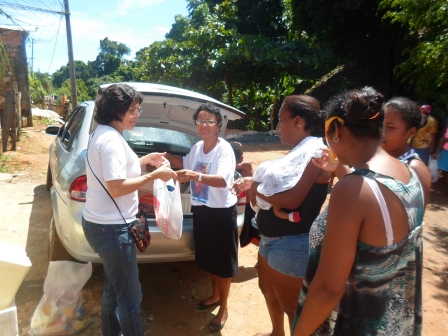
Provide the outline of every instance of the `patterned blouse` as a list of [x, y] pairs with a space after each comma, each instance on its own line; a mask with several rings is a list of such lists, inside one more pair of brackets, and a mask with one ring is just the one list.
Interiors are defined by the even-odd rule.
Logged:
[[412, 147], [419, 149], [428, 148], [432, 145], [431, 144], [432, 134], [437, 134], [438, 130], [438, 124], [436, 119], [431, 116], [428, 116], [428, 119], [426, 125], [425, 125], [418, 130], [412, 142]]
[[[409, 220], [409, 234], [404, 240], [394, 245], [379, 247], [374, 247], [358, 241], [355, 260], [348, 278], [345, 291], [339, 303], [324, 322], [319, 326], [313, 335], [421, 335], [422, 331], [422, 224], [424, 211], [422, 190], [418, 179], [413, 170], [409, 169], [411, 173], [411, 179], [407, 185], [390, 177], [367, 170], [358, 170], [352, 173], [375, 179], [397, 195], [404, 206]], [[326, 228], [327, 212], [327, 207], [315, 221], [310, 231], [310, 249], [308, 265], [299, 300], [293, 327], [294, 329], [304, 304], [309, 286], [317, 270], [321, 253], [322, 243]]]

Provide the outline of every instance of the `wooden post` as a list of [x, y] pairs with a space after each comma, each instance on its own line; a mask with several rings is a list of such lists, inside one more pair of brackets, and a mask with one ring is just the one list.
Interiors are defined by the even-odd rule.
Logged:
[[69, 72], [71, 91], [71, 99], [72, 109], [76, 108], [78, 104], [77, 91], [76, 75], [74, 59], [72, 41], [69, 5], [68, 0], [64, 0], [64, 4], [66, 24], [67, 44], [68, 48], [69, 68]]
[[21, 132], [22, 134], [21, 119], [21, 92], [17, 91], [15, 99], [16, 102], [15, 107], [15, 125], [17, 140], [17, 142], [20, 142]]
[[0, 113], [0, 155], [3, 155], [3, 151], [2, 138], [3, 131], [2, 130], [2, 119], [3, 113]]
[[15, 96], [13, 92], [9, 91], [7, 91], [5, 97], [5, 107], [2, 119], [2, 148], [3, 152], [6, 152], [7, 148], [7, 144], [10, 133], [11, 123], [14, 113], [15, 115], [14, 100]]
[[13, 93], [13, 108], [11, 112], [11, 117], [9, 126], [9, 130], [11, 141], [11, 149], [12, 151], [16, 151], [17, 147], [17, 133], [18, 135], [17, 126], [18, 121], [17, 116], [17, 104], [18, 106], [17, 97], [17, 85], [13, 90], [12, 95]]

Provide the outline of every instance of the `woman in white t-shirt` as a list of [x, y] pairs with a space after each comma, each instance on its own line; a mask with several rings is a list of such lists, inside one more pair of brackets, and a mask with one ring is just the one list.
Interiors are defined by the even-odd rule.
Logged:
[[[145, 184], [157, 178], [167, 181], [175, 175], [169, 166], [169, 162], [164, 158], [164, 153], [154, 153], [138, 158], [123, 138], [123, 131], [133, 129], [140, 114], [141, 95], [127, 84], [114, 84], [99, 90], [95, 105], [95, 119], [99, 124], [90, 139], [87, 151], [86, 171], [88, 188], [82, 222], [84, 233], [88, 242], [99, 255], [103, 264], [104, 274], [104, 281], [102, 303], [102, 335], [143, 336], [143, 328], [140, 313], [140, 305], [142, 297], [134, 242], [128, 231], [129, 224], [136, 220], [138, 204], [137, 190]], [[150, 164], [158, 168], [151, 173], [141, 176], [141, 165]], [[112, 196], [120, 210], [116, 207], [111, 197]]]
[[193, 115], [194, 122], [196, 123], [197, 131], [202, 140], [195, 144], [185, 158], [167, 153], [166, 157], [172, 165], [182, 169], [176, 172], [179, 182], [191, 182], [191, 201], [193, 213], [193, 230], [195, 243], [196, 263], [203, 270], [209, 273], [213, 289], [212, 295], [197, 305], [196, 309], [203, 310], [220, 305], [219, 313], [209, 322], [209, 329], [214, 332], [222, 329], [228, 317], [227, 304], [231, 281], [238, 269], [238, 238], [236, 196], [230, 192], [234, 177], [235, 165], [235, 156], [231, 145], [218, 135], [223, 120], [219, 109], [209, 102], [200, 106]]

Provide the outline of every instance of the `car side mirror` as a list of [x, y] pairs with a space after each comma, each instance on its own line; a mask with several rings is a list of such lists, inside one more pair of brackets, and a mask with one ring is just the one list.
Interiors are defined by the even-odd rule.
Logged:
[[54, 136], [58, 136], [61, 128], [60, 126], [54, 126], [50, 125], [52, 126], [47, 126], [45, 132], [47, 135]]

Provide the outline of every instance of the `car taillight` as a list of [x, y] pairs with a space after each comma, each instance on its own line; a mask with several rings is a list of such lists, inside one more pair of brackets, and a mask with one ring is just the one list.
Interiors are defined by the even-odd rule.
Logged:
[[76, 201], [81, 202], [85, 202], [86, 200], [87, 183], [87, 179], [86, 175], [82, 175], [73, 181], [69, 189], [68, 197], [73, 200]]
[[241, 205], [245, 205], [246, 203], [246, 191], [242, 191], [241, 193], [237, 195], [237, 206]]

